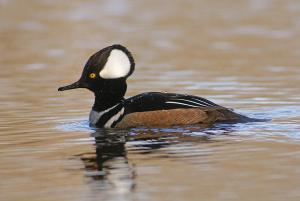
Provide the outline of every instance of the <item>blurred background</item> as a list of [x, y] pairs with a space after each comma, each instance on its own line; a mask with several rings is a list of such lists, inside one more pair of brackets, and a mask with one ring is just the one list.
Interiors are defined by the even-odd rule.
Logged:
[[[46, 0], [0, 0], [0, 162], [0, 200], [10, 201], [27, 200], [170, 200], [261, 200], [265, 201], [300, 200], [300, 131], [299, 81], [300, 69], [300, 2], [296, 0], [242, 0], [204, 1], [174, 0], [170, 1], [104, 0], [85, 1], [79, 0], [68, 1]], [[124, 44], [132, 53], [136, 62], [136, 70], [129, 79], [127, 96], [148, 91], [163, 91], [194, 94], [207, 98], [219, 104], [251, 117], [273, 119], [269, 122], [228, 125], [219, 124], [209, 128], [193, 126], [162, 129], [134, 129], [127, 131], [96, 131], [89, 128], [87, 119], [94, 97], [88, 90], [78, 90], [62, 93], [57, 92], [57, 87], [76, 81], [80, 76], [83, 66], [90, 55], [102, 48], [115, 43]]]

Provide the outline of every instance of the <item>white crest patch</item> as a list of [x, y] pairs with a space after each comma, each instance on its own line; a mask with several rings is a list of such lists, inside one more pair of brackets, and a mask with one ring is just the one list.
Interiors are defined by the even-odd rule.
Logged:
[[106, 63], [103, 69], [99, 72], [100, 77], [107, 79], [112, 79], [117, 78], [124, 77], [129, 74], [131, 65], [130, 61], [128, 57], [123, 51], [118, 49], [115, 49], [111, 51]]

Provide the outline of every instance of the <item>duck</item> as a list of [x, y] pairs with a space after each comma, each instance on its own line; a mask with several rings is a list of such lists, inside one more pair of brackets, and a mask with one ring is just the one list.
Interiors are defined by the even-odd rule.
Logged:
[[220, 122], [236, 122], [234, 123], [255, 121], [255, 119], [239, 114], [228, 108], [219, 105], [213, 102], [201, 97], [193, 95], [162, 92], [145, 92], [129, 98], [124, 98], [127, 88], [127, 78], [131, 76], [135, 69], [135, 61], [130, 51], [124, 46], [119, 44], [115, 44], [104, 48], [92, 55], [85, 64], [80, 79], [72, 84], [58, 88], [58, 91], [63, 91], [80, 88], [84, 88], [89, 90], [94, 93], [95, 99], [89, 117], [89, 122], [91, 127], [102, 128], [118, 128], [122, 129], [142, 127], [152, 128], [157, 127], [165, 127], [185, 125], [204, 124], [212, 124]]

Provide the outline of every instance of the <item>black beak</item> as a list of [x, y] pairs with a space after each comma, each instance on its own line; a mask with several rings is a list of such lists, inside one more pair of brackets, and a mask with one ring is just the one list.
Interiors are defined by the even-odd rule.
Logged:
[[74, 89], [79, 88], [86, 88], [83, 83], [80, 81], [80, 80], [72, 84], [58, 88], [58, 91], [62, 91]]

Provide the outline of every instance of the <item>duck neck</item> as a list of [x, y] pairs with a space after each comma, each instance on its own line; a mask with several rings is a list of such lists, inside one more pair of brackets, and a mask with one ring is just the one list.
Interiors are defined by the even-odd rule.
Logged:
[[122, 82], [106, 83], [99, 89], [95, 91], [94, 90], [95, 98], [94, 104], [92, 109], [95, 111], [100, 112], [112, 107], [117, 104], [122, 102], [124, 100], [124, 96], [126, 92], [127, 88], [126, 80]]

